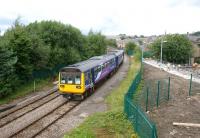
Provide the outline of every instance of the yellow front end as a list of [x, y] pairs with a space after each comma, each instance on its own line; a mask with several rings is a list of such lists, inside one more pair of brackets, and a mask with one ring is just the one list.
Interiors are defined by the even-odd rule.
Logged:
[[59, 74], [59, 90], [61, 94], [81, 94], [85, 92], [85, 86], [84, 73], [81, 73], [81, 84], [80, 85], [70, 84], [61, 84], [60, 81], [60, 72]]

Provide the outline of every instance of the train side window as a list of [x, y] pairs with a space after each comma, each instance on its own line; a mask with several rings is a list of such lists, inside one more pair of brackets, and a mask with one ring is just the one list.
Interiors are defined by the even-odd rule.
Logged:
[[97, 67], [95, 67], [94, 70], [94, 76], [96, 79], [97, 73]]
[[101, 70], [101, 66], [98, 66], [98, 72], [102, 71]]
[[101, 65], [102, 71], [105, 67], [104, 64]]

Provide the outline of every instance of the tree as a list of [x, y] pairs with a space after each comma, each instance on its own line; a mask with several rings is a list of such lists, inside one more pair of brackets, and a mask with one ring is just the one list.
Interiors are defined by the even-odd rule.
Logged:
[[[62, 23], [55, 21], [49, 21], [35, 22], [30, 24], [26, 26], [20, 23], [19, 17], [14, 23], [14, 25], [3, 34], [0, 38], [0, 47], [4, 47], [4, 49], [0, 49], [0, 65], [1, 63], [0, 72], [0, 85], [1, 89], [0, 92], [0, 96], [9, 93], [15, 88], [19, 87], [20, 85], [25, 84], [33, 79], [33, 77], [40, 78], [44, 76], [45, 77], [56, 75], [58, 70], [65, 65], [73, 64], [82, 60], [88, 59], [92, 56], [105, 54], [107, 42], [106, 41], [105, 36], [101, 35], [101, 33], [95, 33], [91, 31], [88, 35], [83, 35], [80, 30], [70, 25], [66, 25]], [[5, 77], [7, 74], [8, 78]]]
[[[44, 21], [40, 22], [35, 22], [30, 24], [26, 27], [31, 36], [34, 34], [37, 36], [39, 36], [39, 40], [42, 40], [42, 42], [38, 48], [41, 48], [42, 45], [42, 49], [47, 49], [51, 48], [48, 50], [49, 54], [47, 62], [47, 66], [51, 68], [55, 67], [58, 64], [67, 64], [72, 63], [73, 60], [76, 61], [80, 61], [83, 57], [84, 59], [84, 37], [81, 33], [80, 30], [70, 25], [66, 25], [59, 22], [53, 21]], [[80, 57], [76, 60], [71, 58], [76, 58], [68, 55], [74, 55], [73, 51], [76, 51], [76, 56]]]
[[15, 87], [17, 79], [15, 73], [14, 65], [15, 65], [17, 61], [17, 57], [15, 56], [14, 55], [13, 51], [8, 49], [9, 48], [6, 48], [2, 46], [0, 46], [0, 66], [1, 64], [0, 69], [0, 98], [1, 98], [11, 93]]
[[[177, 64], [183, 63], [187, 63], [191, 54], [192, 50], [192, 45], [188, 38], [186, 36], [177, 34], [173, 34], [175, 35], [165, 35], [167, 36], [163, 37], [163, 40], [168, 41], [165, 43], [163, 43], [163, 50], [162, 48], [163, 57], [162, 55], [163, 60], [174, 63], [179, 63]], [[160, 58], [161, 44], [161, 38], [158, 38], [157, 40], [152, 43], [150, 47], [155, 54], [155, 55], [158, 59]]]
[[125, 45], [125, 49], [126, 53], [128, 53], [134, 51], [137, 45], [133, 42], [129, 42]]
[[106, 47], [107, 49], [106, 45], [106, 41], [105, 36], [101, 35], [100, 31], [99, 33], [95, 33], [91, 31], [90, 31], [87, 37], [87, 40], [89, 48], [91, 55], [89, 56], [101, 55], [106, 53]]
[[22, 83], [29, 81], [32, 75], [33, 68], [30, 59], [31, 51], [33, 51], [32, 47], [31, 46], [31, 42], [30, 37], [23, 26], [19, 24], [15, 24], [15, 26], [10, 30], [9, 30], [11, 35], [9, 36], [8, 47], [9, 47], [13, 50], [16, 55], [18, 59], [16, 64], [15, 65], [15, 70], [16, 74], [21, 82]]
[[106, 39], [107, 46], [111, 46], [116, 48], [117, 47], [117, 43], [115, 39]]

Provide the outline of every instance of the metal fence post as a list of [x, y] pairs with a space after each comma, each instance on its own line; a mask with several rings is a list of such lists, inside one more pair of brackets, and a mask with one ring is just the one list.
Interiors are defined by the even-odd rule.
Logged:
[[148, 99], [149, 91], [149, 87], [147, 87], [147, 91], [146, 100], [146, 113], [148, 110]]
[[35, 79], [34, 82], [34, 93], [36, 89]]
[[191, 96], [192, 83], [192, 75], [191, 73], [190, 83], [189, 92], [189, 96]]
[[157, 108], [159, 104], [159, 100], [160, 88], [160, 81], [158, 81], [158, 87], [157, 98], [156, 102]]
[[169, 100], [170, 94], [170, 78], [169, 76], [168, 85], [168, 95], [167, 100]]

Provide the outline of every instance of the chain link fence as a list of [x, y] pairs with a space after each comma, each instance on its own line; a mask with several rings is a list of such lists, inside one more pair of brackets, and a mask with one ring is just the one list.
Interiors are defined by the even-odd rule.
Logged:
[[128, 118], [134, 127], [134, 129], [141, 138], [157, 138], [157, 131], [156, 126], [147, 116], [138, 103], [139, 102], [134, 102], [133, 97], [138, 94], [136, 94], [136, 89], [137, 89], [139, 84], [141, 80], [142, 72], [142, 67], [140, 71], [141, 72], [138, 72], [135, 78], [132, 82], [131, 87], [130, 85], [129, 89], [124, 98], [124, 111], [126, 114]]
[[144, 80], [144, 84], [143, 88], [138, 94], [134, 95], [133, 99], [143, 110], [144, 111], [149, 111], [153, 109], [154, 107], [158, 107], [161, 103], [166, 102], [170, 99], [170, 76], [168, 79], [152, 80]]
[[56, 76], [58, 76], [58, 73], [60, 69], [66, 66], [67, 65], [61, 64], [57, 65], [55, 67], [48, 69], [42, 69], [33, 71], [32, 75], [34, 80], [37, 79], [44, 79]]
[[197, 81], [193, 76], [195, 75], [193, 74], [192, 73], [189, 81], [189, 96], [197, 94], [200, 94], [200, 84], [195, 81]]

